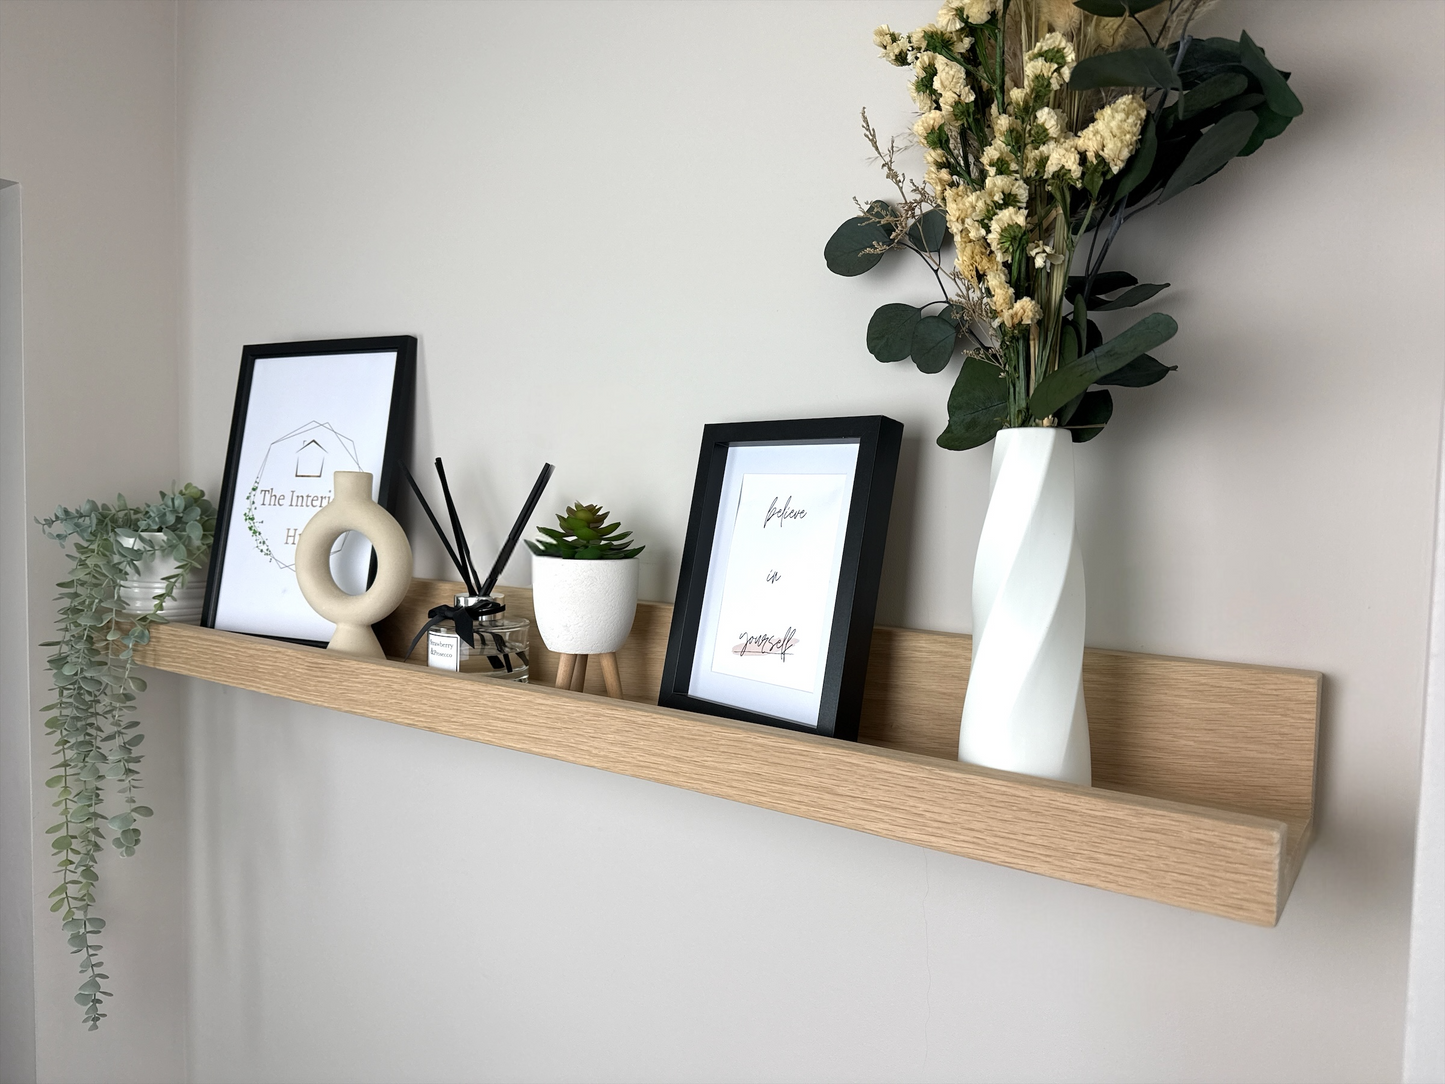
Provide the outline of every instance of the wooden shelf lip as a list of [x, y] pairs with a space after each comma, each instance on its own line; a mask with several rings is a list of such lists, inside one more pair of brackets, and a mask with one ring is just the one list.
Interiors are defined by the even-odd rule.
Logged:
[[709, 794], [988, 862], [1262, 925], [1276, 924], [1309, 840], [1312, 803], [1295, 816], [1265, 815], [1168, 798], [1034, 779], [877, 744], [852, 743], [546, 687], [467, 679], [408, 663], [363, 660], [289, 643], [183, 625], [154, 626], [150, 643], [136, 654], [142, 664], [175, 673]]

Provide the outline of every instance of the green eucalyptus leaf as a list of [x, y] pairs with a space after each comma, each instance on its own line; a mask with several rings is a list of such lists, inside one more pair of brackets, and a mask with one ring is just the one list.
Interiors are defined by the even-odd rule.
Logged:
[[[1191, 38], [1178, 71], [1185, 86], [1191, 88], [1199, 85], [1221, 71], [1242, 66], [1240, 43], [1228, 38], [1217, 37], [1213, 38]], [[1166, 51], [1172, 65], [1175, 59], [1179, 45], [1174, 42]]]
[[911, 347], [911, 356], [917, 368], [924, 373], [932, 374], [942, 371], [948, 364], [954, 353], [958, 331], [954, 324], [938, 316], [928, 316], [918, 321], [914, 329]]
[[1165, 0], [1074, 0], [1074, 6], [1089, 13], [1106, 18], [1119, 18], [1148, 10], [1165, 2]]
[[1067, 427], [1069, 421], [1078, 407], [1082, 402], [1085, 394], [1081, 392], [1056, 412], [1056, 420], [1059, 426], [1063, 427]]
[[1194, 145], [1164, 187], [1160, 202], [1165, 202], [1220, 170], [1245, 147], [1257, 125], [1258, 119], [1254, 112], [1244, 111], [1231, 114], [1208, 129]]
[[858, 216], [843, 223], [834, 233], [825, 245], [824, 256], [828, 269], [836, 274], [847, 277], [860, 275], [874, 267], [881, 260], [884, 250], [891, 245], [891, 236], [888, 230], [872, 217]]
[[1113, 87], [1153, 87], [1177, 90], [1181, 85], [1164, 51], [1153, 47], [1144, 47], [1094, 55], [1076, 63], [1068, 85], [1074, 91]]
[[1181, 119], [1186, 119], [1245, 92], [1249, 84], [1248, 78], [1236, 72], [1221, 72], [1181, 95], [1177, 105]]
[[[1134, 285], [1138, 282], [1137, 278], [1126, 272], [1120, 271], [1104, 271], [1096, 275], [1091, 286], [1093, 297], [1105, 294]], [[1084, 290], [1086, 283], [1086, 276], [1078, 275], [1068, 277], [1067, 292], [1070, 297]]]
[[947, 221], [943, 211], [933, 208], [921, 215], [909, 228], [906, 235], [909, 242], [924, 251], [931, 252], [939, 251], [947, 235]]
[[1090, 312], [1111, 311], [1135, 306], [1148, 300], [1169, 287], [1169, 283], [1159, 284], [1147, 283], [1133, 286], [1112, 300], [1107, 301], [1095, 300], [1089, 306]]
[[1075, 361], [1079, 353], [1078, 339], [1074, 326], [1065, 322], [1061, 327], [1060, 336], [1060, 366], [1066, 366]]
[[1300, 115], [1303, 111], [1303, 105], [1288, 84], [1283, 74], [1268, 61], [1264, 53], [1245, 31], [1240, 34], [1240, 59], [1261, 85], [1269, 108], [1274, 112], [1288, 118]]
[[1098, 435], [1111, 418], [1113, 410], [1113, 402], [1111, 394], [1106, 390], [1090, 390], [1083, 394], [1079, 403], [1071, 415], [1067, 426], [1071, 432], [1073, 442], [1079, 443], [1087, 441]]
[[1028, 401], [1029, 409], [1034, 418], [1041, 420], [1050, 416], [1098, 380], [1171, 338], [1178, 330], [1176, 322], [1166, 314], [1155, 313], [1143, 318], [1124, 332], [1078, 358], [1071, 365], [1059, 368], [1048, 374], [1038, 383]]
[[986, 443], [1005, 425], [1007, 406], [1007, 385], [999, 368], [976, 354], [965, 358], [948, 400], [949, 424], [936, 440], [938, 446], [951, 450], [966, 450]]
[[897, 362], [907, 358], [912, 348], [914, 330], [922, 317], [922, 311], [913, 305], [895, 303], [881, 306], [875, 311], [868, 324], [866, 342], [870, 353], [881, 362]]
[[1121, 367], [1095, 381], [1095, 385], [1103, 385], [1127, 387], [1145, 387], [1160, 381], [1179, 366], [1166, 366], [1150, 355], [1143, 354]]
[[1258, 125], [1238, 156], [1243, 157], [1251, 155], [1266, 141], [1279, 135], [1287, 128], [1292, 118], [1274, 112], [1266, 106], [1259, 106], [1254, 110], [1259, 119]]

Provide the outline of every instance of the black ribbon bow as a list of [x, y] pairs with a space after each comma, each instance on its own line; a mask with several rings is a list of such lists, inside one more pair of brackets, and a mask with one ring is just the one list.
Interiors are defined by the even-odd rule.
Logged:
[[441, 605], [428, 610], [429, 620], [415, 636], [405, 657], [409, 659], [416, 646], [431, 629], [448, 620], [453, 621], [458, 635], [470, 646], [476, 647], [474, 624], [483, 616], [502, 612], [506, 607], [488, 598], [482, 598], [467, 606]]

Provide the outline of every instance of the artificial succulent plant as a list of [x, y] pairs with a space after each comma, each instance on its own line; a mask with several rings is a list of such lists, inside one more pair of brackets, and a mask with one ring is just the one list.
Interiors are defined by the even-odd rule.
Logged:
[[569, 559], [624, 559], [636, 557], [646, 547], [640, 546], [630, 547], [629, 538], [632, 532], [618, 530], [621, 522], [606, 523], [609, 513], [596, 504], [575, 503], [556, 517], [560, 529], [538, 526], [538, 530], [547, 538], [535, 541], [528, 540], [527, 545], [535, 555]]

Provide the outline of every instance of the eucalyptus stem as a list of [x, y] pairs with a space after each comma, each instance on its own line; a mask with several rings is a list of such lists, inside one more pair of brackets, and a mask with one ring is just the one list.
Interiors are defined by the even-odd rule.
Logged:
[[[44, 707], [46, 729], [54, 734], [58, 773], [44, 782], [55, 792], [60, 821], [49, 828], [59, 883], [50, 895], [73, 954], [80, 955], [82, 982], [75, 997], [90, 1031], [99, 1027], [104, 999], [114, 995], [101, 985], [107, 978], [96, 938], [107, 924], [92, 913], [99, 876], [97, 865], [109, 827], [111, 845], [124, 856], [134, 855], [142, 837], [136, 820], [153, 813], [138, 801], [141, 734], [134, 713], [137, 694], [146, 684], [133, 673], [135, 647], [148, 642], [150, 625], [165, 620], [160, 611], [181, 583], [202, 563], [214, 537], [215, 513], [201, 490], [189, 485], [145, 506], [131, 506], [120, 496], [114, 506], [88, 501], [75, 510], [63, 508], [40, 522], [43, 533], [63, 546], [70, 542], [71, 577], [58, 585], [60, 639], [41, 645], [57, 649], [48, 659], [57, 699]], [[121, 581], [136, 575], [142, 562], [154, 555], [168, 556], [177, 564], [147, 613], [127, 616], [120, 593]], [[104, 817], [105, 785], [111, 780], [125, 807], [114, 816]]]

